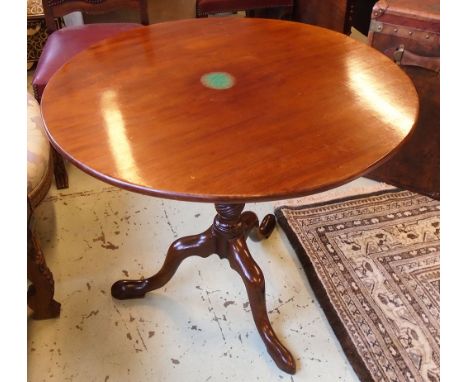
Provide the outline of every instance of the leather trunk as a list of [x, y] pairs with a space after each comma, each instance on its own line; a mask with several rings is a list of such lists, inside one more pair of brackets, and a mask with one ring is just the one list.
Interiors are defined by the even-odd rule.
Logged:
[[440, 95], [439, 88], [440, 78], [439, 74], [440, 62], [440, 9], [438, 0], [380, 0], [373, 7], [368, 38], [370, 45], [382, 52], [401, 66], [413, 81], [420, 98], [420, 112], [418, 121], [413, 135], [395, 156], [367, 176], [373, 179], [385, 182], [439, 199], [440, 195]]

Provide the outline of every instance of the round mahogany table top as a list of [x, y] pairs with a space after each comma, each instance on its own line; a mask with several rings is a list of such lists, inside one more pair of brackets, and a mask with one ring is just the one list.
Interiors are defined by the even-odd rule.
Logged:
[[44, 91], [41, 108], [48, 135], [55, 148], [79, 168], [111, 184], [136, 192], [173, 199], [225, 203], [260, 201], [302, 196], [334, 187], [360, 176], [380, 163], [403, 143], [414, 126], [419, 108], [417, 93], [411, 81], [401, 69], [381, 53], [342, 34], [305, 24], [274, 20], [227, 17], [196, 19], [162, 23], [132, 30], [101, 42], [78, 54], [54, 75]]

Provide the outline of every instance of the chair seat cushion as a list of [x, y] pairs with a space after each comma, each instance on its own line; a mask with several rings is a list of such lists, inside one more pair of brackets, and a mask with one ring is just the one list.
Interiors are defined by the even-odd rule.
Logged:
[[[35, 195], [40, 194], [45, 194], [50, 186], [50, 145], [47, 137], [45, 133], [41, 116], [39, 105], [34, 97], [28, 93], [27, 96], [27, 189], [28, 197], [35, 200]], [[38, 189], [46, 187], [44, 192]]]
[[63, 28], [51, 34], [48, 39], [44, 47], [35, 72], [32, 84], [35, 93], [36, 99], [40, 99], [45, 87], [52, 76], [60, 67], [71, 59], [76, 54], [90, 46], [106, 38], [111, 37], [119, 33], [142, 26], [141, 24], [129, 23], [106, 23], [104, 24], [89, 24]]
[[288, 7], [293, 6], [293, 0], [197, 0], [196, 6], [197, 8], [197, 16], [227, 12], [232, 12], [244, 10], [258, 9], [276, 7]]

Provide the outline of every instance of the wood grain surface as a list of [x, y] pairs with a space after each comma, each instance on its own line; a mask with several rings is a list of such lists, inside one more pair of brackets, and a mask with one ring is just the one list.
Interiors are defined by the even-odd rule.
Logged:
[[[107, 182], [135, 192], [175, 199], [210, 202], [239, 202], [269, 200], [302, 196], [337, 186], [358, 177], [376, 166], [399, 147], [411, 131], [417, 118], [419, 106], [417, 94], [411, 81], [403, 71], [384, 55], [365, 45], [335, 32], [305, 24], [276, 20], [233, 18], [206, 18], [162, 23], [136, 29], [104, 41], [79, 54], [60, 69], [50, 81], [43, 95], [41, 107], [48, 135], [56, 149], [81, 169]], [[209, 72], [225, 72], [234, 78], [233, 87], [221, 90], [211, 89], [202, 84], [201, 77]]]

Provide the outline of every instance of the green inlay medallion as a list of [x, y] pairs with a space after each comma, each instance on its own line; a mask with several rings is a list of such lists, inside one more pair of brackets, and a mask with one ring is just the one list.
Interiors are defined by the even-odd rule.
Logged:
[[235, 80], [233, 76], [228, 73], [224, 72], [213, 72], [205, 74], [201, 77], [201, 83], [206, 87], [217, 90], [223, 90], [228, 89], [234, 86]]

